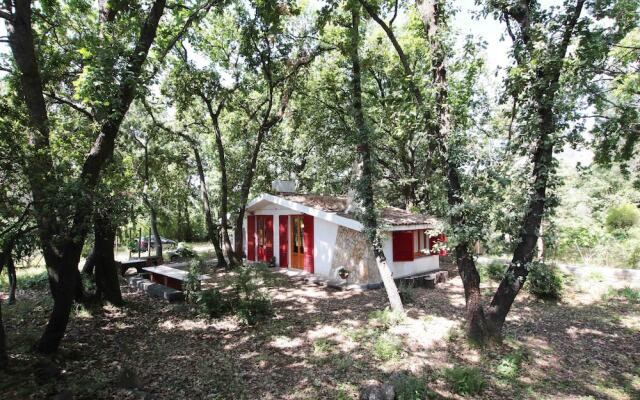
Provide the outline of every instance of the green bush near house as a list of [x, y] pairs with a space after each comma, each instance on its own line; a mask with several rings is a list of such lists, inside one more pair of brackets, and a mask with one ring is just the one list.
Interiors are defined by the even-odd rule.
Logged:
[[464, 366], [455, 366], [444, 371], [444, 377], [450, 385], [454, 392], [461, 395], [475, 395], [481, 393], [484, 388], [486, 383], [481, 371], [476, 368]]
[[248, 325], [253, 325], [274, 315], [273, 309], [271, 301], [266, 294], [262, 293], [256, 282], [257, 278], [257, 272], [248, 267], [242, 267], [230, 282], [231, 290], [224, 293], [216, 289], [210, 289], [198, 293], [197, 298], [197, 303], [205, 313], [214, 318], [219, 318], [230, 313], [234, 313], [244, 323]]
[[621, 230], [625, 230], [640, 223], [640, 212], [634, 204], [628, 203], [612, 207], [608, 209], [605, 220], [605, 224], [610, 231]]
[[236, 308], [236, 312], [238, 316], [245, 324], [254, 325], [259, 322], [267, 319], [273, 316], [273, 310], [271, 300], [264, 296], [260, 295], [253, 295], [253, 296], [243, 299], [242, 298]]
[[564, 286], [564, 277], [555, 266], [540, 262], [535, 261], [530, 264], [526, 285], [527, 290], [539, 299], [551, 299], [556, 300], [560, 298], [562, 294]]
[[196, 302], [206, 314], [213, 318], [219, 318], [232, 311], [232, 305], [223, 295], [218, 289], [210, 289], [199, 292]]

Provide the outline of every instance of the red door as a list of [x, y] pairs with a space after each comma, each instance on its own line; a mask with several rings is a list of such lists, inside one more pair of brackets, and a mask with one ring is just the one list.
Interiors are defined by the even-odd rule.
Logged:
[[259, 215], [261, 216], [256, 216], [257, 232], [258, 261], [269, 262], [273, 256], [273, 216], [269, 215]]
[[255, 229], [256, 225], [255, 216], [249, 214], [247, 221], [247, 259], [250, 261], [255, 261], [255, 250], [256, 240]]
[[279, 249], [280, 267], [284, 268], [288, 267], [288, 222], [289, 220], [287, 215], [280, 215], [279, 218]]
[[305, 214], [303, 215], [304, 227], [304, 235], [303, 239], [304, 243], [304, 270], [310, 273], [314, 273], [314, 217], [310, 215]]

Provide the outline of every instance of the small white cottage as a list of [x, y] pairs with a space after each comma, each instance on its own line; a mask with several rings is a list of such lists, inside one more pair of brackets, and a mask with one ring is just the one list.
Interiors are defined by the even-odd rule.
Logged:
[[[316, 195], [284, 194], [274, 195], [265, 193], [257, 197], [247, 205], [245, 252], [249, 262], [270, 262], [274, 260], [276, 265], [282, 268], [302, 270], [330, 280], [341, 280], [346, 283], [369, 287], [379, 286], [381, 282], [373, 252], [362, 231], [364, 226], [347, 211], [348, 201], [346, 197]], [[416, 214], [393, 207], [387, 207], [380, 212], [380, 222], [383, 232], [383, 247], [392, 275], [396, 279], [439, 270], [439, 255], [446, 255], [444, 235], [432, 236], [439, 224], [434, 217]]]

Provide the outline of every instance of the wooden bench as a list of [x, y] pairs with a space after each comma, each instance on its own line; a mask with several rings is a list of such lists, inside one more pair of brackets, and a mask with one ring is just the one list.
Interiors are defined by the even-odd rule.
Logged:
[[[188, 281], [188, 271], [180, 269], [180, 267], [184, 268], [190, 264], [185, 262], [186, 263], [179, 263], [168, 265], [162, 265], [151, 267], [146, 267], [142, 268], [143, 271], [150, 274], [150, 281], [156, 283], [161, 284], [170, 288], [182, 291], [184, 282]], [[198, 280], [203, 280], [210, 279], [209, 275], [202, 275], [198, 276]]]
[[413, 287], [423, 287], [432, 289], [435, 288], [436, 284], [446, 282], [448, 278], [448, 272], [444, 270], [434, 270], [426, 273], [417, 275], [400, 278], [396, 281], [397, 285], [400, 281], [406, 283]]
[[130, 268], [135, 268], [138, 273], [142, 273], [142, 269], [149, 266], [158, 265], [162, 263], [162, 258], [157, 256], [151, 256], [149, 257], [144, 257], [131, 259], [124, 261], [120, 261], [120, 270], [121, 276], [125, 276], [126, 271]]

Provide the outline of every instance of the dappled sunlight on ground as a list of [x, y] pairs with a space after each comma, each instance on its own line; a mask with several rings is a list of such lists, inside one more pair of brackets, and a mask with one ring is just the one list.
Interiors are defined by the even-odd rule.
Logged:
[[[481, 349], [471, 346], [464, 338], [464, 296], [460, 278], [453, 278], [433, 290], [416, 289], [413, 303], [405, 305], [408, 317], [390, 324], [374, 313], [388, 306], [384, 290], [361, 291], [337, 291], [306, 282], [299, 276], [291, 277], [265, 272], [263, 289], [271, 298], [276, 316], [255, 326], [244, 326], [236, 316], [212, 319], [200, 314], [193, 305], [169, 304], [123, 288], [126, 308], [103, 307], [75, 312], [60, 354], [75, 354], [65, 359], [63, 381], [37, 386], [30, 372], [17, 378], [22, 388], [36, 393], [35, 398], [45, 398], [47, 394], [63, 388], [95, 398], [131, 398], [131, 393], [115, 384], [116, 370], [126, 367], [136, 371], [144, 389], [155, 399], [196, 398], [239, 399], [315, 399], [357, 398], [357, 388], [368, 379], [386, 380], [394, 372], [407, 371], [427, 380], [430, 387], [442, 396], [456, 399], [443, 376], [444, 369], [462, 365], [480, 368], [488, 383], [482, 398], [553, 398], [576, 399], [580, 398], [627, 399], [640, 398], [640, 334], [640, 305], [615, 297], [603, 302], [597, 294], [571, 289], [561, 303], [542, 302], [523, 292], [516, 301], [506, 323], [504, 344]], [[28, 350], [45, 322], [50, 304], [45, 293], [34, 293], [30, 296], [22, 296], [16, 306], [3, 306], [13, 364], [26, 370], [34, 361]], [[213, 277], [205, 286], [227, 290], [234, 272], [208, 271]], [[519, 352], [525, 354], [513, 377], [507, 378], [499, 373], [510, 356]], [[489, 296], [496, 284], [483, 284], [483, 292]], [[0, 378], [0, 394], [7, 389]]]

